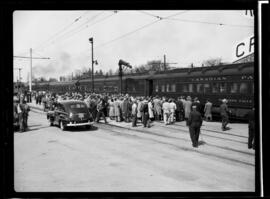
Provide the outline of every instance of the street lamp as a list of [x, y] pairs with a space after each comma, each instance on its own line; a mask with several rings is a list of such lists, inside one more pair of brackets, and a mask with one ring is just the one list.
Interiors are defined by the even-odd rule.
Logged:
[[94, 65], [93, 50], [93, 37], [89, 38], [89, 40], [90, 44], [91, 42], [92, 52], [92, 71], [91, 75], [92, 79], [92, 92], [94, 92], [94, 73], [93, 75], [94, 69]]

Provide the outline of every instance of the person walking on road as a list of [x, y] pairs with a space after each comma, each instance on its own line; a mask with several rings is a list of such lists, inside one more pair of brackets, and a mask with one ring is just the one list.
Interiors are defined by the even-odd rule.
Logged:
[[224, 131], [230, 129], [227, 126], [227, 125], [229, 121], [229, 116], [228, 114], [229, 112], [227, 104], [227, 99], [223, 99], [222, 102], [221, 106], [220, 107], [220, 113], [222, 121], [222, 130]]
[[196, 106], [192, 106], [192, 110], [189, 116], [188, 122], [190, 137], [192, 142], [192, 146], [197, 148], [198, 147], [198, 143], [200, 131], [200, 129], [202, 125], [202, 118], [200, 112], [199, 113], [196, 109], [198, 108]]

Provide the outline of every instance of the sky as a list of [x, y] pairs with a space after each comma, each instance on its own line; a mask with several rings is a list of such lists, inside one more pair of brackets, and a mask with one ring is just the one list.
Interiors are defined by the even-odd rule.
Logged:
[[[170, 66], [175, 67], [186, 67], [192, 63], [196, 66], [200, 66], [204, 60], [215, 58], [221, 58], [223, 62], [231, 62], [235, 61], [235, 48], [238, 43], [253, 35], [254, 35], [254, 18], [246, 15], [245, 10], [161, 10], [129, 10], [131, 11], [120, 10], [116, 11], [112, 10], [77, 10], [73, 11], [15, 11], [13, 14], [13, 50], [14, 56], [21, 56], [30, 57], [30, 48], [32, 48], [32, 57], [51, 59], [32, 59], [32, 76], [37, 78], [40, 77], [51, 77], [59, 79], [60, 76], [75, 74], [76, 70], [84, 70], [91, 67], [91, 45], [88, 39], [92, 37], [94, 41], [94, 60], [97, 60], [98, 64], [94, 66], [95, 70], [100, 70], [107, 71], [111, 69], [114, 71], [118, 68], [118, 60], [122, 59], [128, 62], [133, 66], [138, 66], [144, 64], [152, 60], [163, 60], [163, 56], [166, 55], [166, 62], [171, 63], [177, 63]], [[14, 58], [14, 81], [17, 81], [19, 74], [18, 68], [22, 68], [21, 72], [22, 82], [28, 81], [30, 66], [30, 58]]]

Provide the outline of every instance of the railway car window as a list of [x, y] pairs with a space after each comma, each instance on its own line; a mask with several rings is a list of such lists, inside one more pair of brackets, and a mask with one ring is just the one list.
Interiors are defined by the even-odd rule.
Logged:
[[189, 84], [188, 91], [188, 92], [192, 93], [193, 91], [193, 84]]
[[227, 88], [227, 84], [225, 83], [220, 83], [220, 93], [226, 93]]
[[157, 84], [155, 87], [155, 92], [158, 92], [159, 90], [159, 88]]
[[239, 92], [243, 94], [243, 93], [247, 93], [248, 91], [248, 87], [247, 83], [241, 83], [240, 85]]
[[165, 93], [165, 85], [162, 85], [161, 89], [163, 93], [164, 91]]
[[170, 86], [168, 83], [166, 86], [166, 92], [170, 92], [170, 88], [169, 90]]
[[210, 84], [206, 83], [205, 85], [204, 83], [204, 93], [210, 93], [211, 92], [210, 89]]
[[213, 83], [212, 88], [212, 93], [218, 93], [219, 91], [219, 83]]
[[202, 93], [203, 91], [203, 84], [197, 84], [197, 93]]
[[182, 92], [188, 92], [188, 87], [185, 83], [183, 86], [182, 84], [182, 90], [183, 88]]
[[230, 93], [237, 93], [237, 87], [238, 89], [237, 83], [232, 83], [230, 86]]
[[172, 92], [176, 92], [176, 85], [174, 84], [171, 85], [171, 90]]

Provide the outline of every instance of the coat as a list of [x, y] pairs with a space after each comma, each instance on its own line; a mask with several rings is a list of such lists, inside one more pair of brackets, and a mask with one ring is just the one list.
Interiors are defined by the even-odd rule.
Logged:
[[207, 102], [205, 105], [204, 109], [205, 115], [204, 113], [205, 117], [211, 116], [212, 115], [211, 111], [212, 113], [212, 103], [211, 102]]
[[202, 123], [202, 118], [200, 112], [199, 112], [196, 110], [195, 110], [191, 112], [188, 119], [188, 125], [191, 127], [201, 127]]
[[148, 108], [149, 116], [150, 118], [154, 118], [153, 106], [152, 102], [148, 102]]
[[138, 109], [137, 113], [137, 117], [140, 118], [142, 117], [142, 112], [140, 111], [143, 104], [142, 101], [139, 101], [137, 107], [137, 111]]
[[227, 104], [223, 103], [224, 104], [221, 104], [220, 108], [220, 112], [221, 116], [229, 117], [228, 116], [228, 108]]
[[114, 117], [115, 115], [115, 111], [114, 102], [110, 101], [109, 102], [109, 117]]
[[154, 106], [154, 108], [155, 114], [160, 115], [161, 115], [162, 105], [161, 101], [159, 99], [155, 99], [153, 100]]
[[121, 116], [120, 115], [120, 102], [121, 101], [118, 100], [114, 101], [114, 108], [115, 114], [113, 114], [117, 117]]
[[184, 106], [185, 114], [185, 118], [189, 118], [189, 114], [190, 116], [192, 102], [190, 101], [185, 101]]

